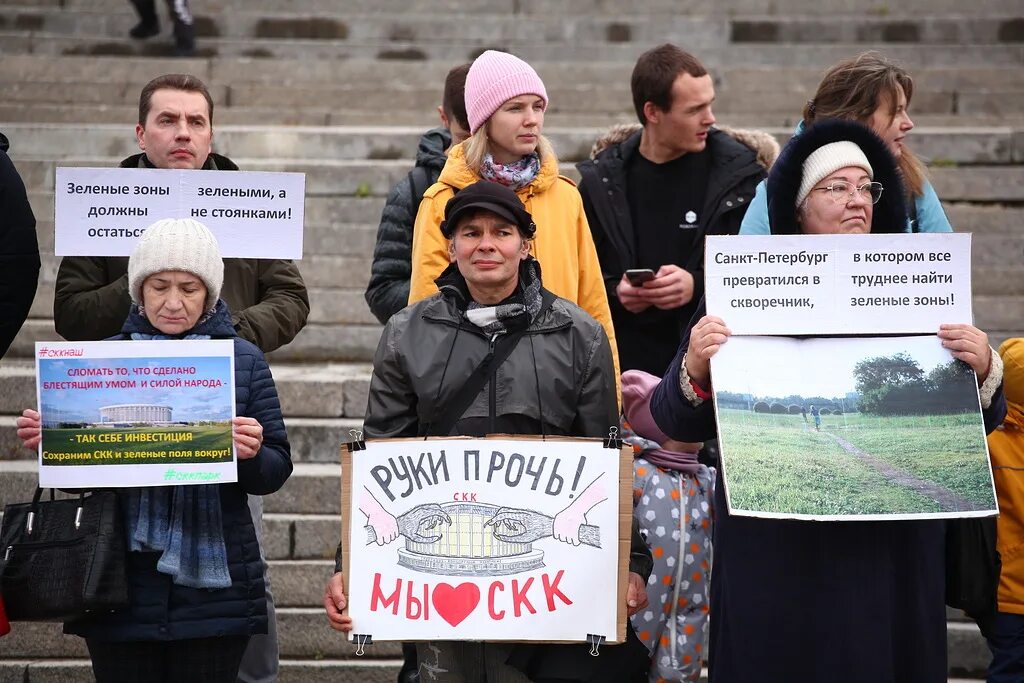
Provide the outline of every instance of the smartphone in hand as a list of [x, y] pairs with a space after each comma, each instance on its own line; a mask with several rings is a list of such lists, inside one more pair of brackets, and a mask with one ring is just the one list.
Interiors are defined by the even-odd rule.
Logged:
[[625, 275], [630, 284], [635, 287], [639, 287], [645, 282], [652, 280], [655, 276], [655, 273], [652, 269], [647, 268], [643, 269], [630, 269], [625, 271]]

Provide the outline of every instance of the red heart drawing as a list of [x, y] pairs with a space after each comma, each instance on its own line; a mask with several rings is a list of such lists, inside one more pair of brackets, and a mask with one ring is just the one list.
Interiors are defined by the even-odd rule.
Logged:
[[434, 587], [432, 597], [432, 602], [437, 613], [452, 626], [456, 626], [472, 613], [480, 601], [480, 590], [475, 584], [466, 582], [454, 587], [446, 583], [439, 584]]

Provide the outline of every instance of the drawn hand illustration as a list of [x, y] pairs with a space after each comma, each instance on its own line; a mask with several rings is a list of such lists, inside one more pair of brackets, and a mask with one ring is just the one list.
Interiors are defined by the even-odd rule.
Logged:
[[553, 521], [553, 534], [556, 539], [575, 546], [587, 541], [583, 538], [582, 530], [585, 526], [586, 514], [599, 503], [607, 499], [607, 495], [600, 475], [577, 497], [564, 509], [556, 515]]
[[442, 536], [440, 532], [425, 534], [424, 531], [432, 531], [442, 523], [452, 524], [451, 518], [439, 505], [434, 503], [419, 505], [396, 518], [379, 503], [368, 490], [364, 488], [360, 498], [359, 510], [367, 515], [367, 544], [374, 543], [383, 546], [393, 541], [400, 535], [417, 542], [430, 543], [438, 541]]
[[569, 505], [553, 518], [533, 510], [505, 507], [500, 508], [491, 519], [484, 524], [494, 526], [493, 536], [503, 541], [529, 543], [545, 537], [552, 536], [561, 541], [575, 546], [582, 543], [596, 547], [600, 547], [599, 527], [586, 524], [586, 514], [594, 507], [608, 497], [599, 476]]

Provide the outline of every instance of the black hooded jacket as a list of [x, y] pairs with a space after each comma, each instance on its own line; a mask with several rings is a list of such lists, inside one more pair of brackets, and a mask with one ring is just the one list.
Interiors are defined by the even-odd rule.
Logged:
[[447, 159], [445, 152], [451, 143], [451, 134], [446, 128], [439, 127], [426, 132], [419, 142], [414, 169], [391, 189], [382, 213], [375, 245], [370, 278], [365, 295], [366, 301], [375, 317], [383, 324], [393, 315], [408, 305], [410, 288], [413, 227], [423, 191], [436, 182]]
[[36, 221], [28, 199], [24, 183], [7, 154], [9, 146], [7, 138], [0, 133], [0, 359], [5, 354], [28, 315], [36, 292], [40, 267], [40, 261], [36, 230]]

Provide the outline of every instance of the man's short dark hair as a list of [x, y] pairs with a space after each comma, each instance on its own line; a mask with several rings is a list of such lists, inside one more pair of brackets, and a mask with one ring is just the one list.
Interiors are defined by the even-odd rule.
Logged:
[[703, 64], [693, 55], [670, 43], [666, 43], [647, 51], [640, 56], [633, 70], [631, 80], [631, 89], [635, 111], [641, 124], [645, 126], [647, 122], [644, 112], [644, 105], [649, 101], [663, 111], [670, 110], [672, 103], [672, 86], [681, 73], [686, 73], [696, 78], [704, 76], [708, 73]]
[[145, 126], [146, 120], [150, 111], [153, 93], [162, 89], [168, 89], [200, 93], [206, 99], [209, 113], [209, 123], [212, 127], [213, 121], [214, 103], [207, 87], [201, 80], [194, 76], [186, 74], [165, 74], [150, 81], [141, 91], [139, 103], [139, 124]]
[[454, 119], [464, 130], [469, 131], [470, 127], [466, 110], [464, 93], [466, 80], [471, 64], [467, 63], [452, 68], [446, 75], [442, 105], [445, 115], [450, 119]]

